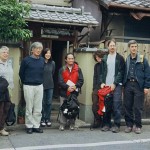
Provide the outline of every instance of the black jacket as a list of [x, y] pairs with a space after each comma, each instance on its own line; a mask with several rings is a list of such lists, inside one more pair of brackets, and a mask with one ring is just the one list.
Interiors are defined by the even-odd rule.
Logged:
[[0, 78], [0, 102], [3, 101], [10, 101], [9, 95], [8, 86], [9, 84], [5, 78], [1, 77]]
[[100, 63], [96, 63], [94, 67], [94, 71], [93, 80], [93, 90], [95, 90], [96, 88], [96, 90], [100, 89], [100, 84], [102, 81], [102, 75], [103, 65], [103, 61]]
[[[116, 55], [115, 66], [115, 76], [113, 85], [114, 83], [116, 86], [120, 83], [124, 83], [123, 82], [125, 67], [125, 62], [123, 56], [121, 56], [121, 55], [117, 53]], [[102, 83], [106, 83], [107, 69], [107, 61], [108, 55], [105, 55], [103, 58], [103, 63], [104, 61], [103, 66], [102, 79]]]

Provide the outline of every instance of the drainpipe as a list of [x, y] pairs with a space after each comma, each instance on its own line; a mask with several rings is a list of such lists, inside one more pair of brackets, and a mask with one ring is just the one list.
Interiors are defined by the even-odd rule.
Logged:
[[69, 41], [67, 41], [67, 53], [69, 53]]
[[88, 30], [87, 39], [87, 47], [89, 48], [90, 35], [90, 26], [88, 26]]

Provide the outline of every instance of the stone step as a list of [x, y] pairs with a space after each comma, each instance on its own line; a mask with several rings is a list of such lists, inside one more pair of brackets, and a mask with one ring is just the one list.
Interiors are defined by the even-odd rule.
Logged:
[[53, 97], [52, 104], [52, 110], [55, 111], [59, 111], [60, 103], [59, 99], [54, 99]]

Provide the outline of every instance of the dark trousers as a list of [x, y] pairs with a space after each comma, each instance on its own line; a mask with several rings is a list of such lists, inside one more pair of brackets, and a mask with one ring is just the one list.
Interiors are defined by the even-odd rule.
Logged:
[[114, 124], [114, 125], [120, 127], [120, 125], [122, 114], [122, 87], [122, 86], [120, 85], [116, 86], [116, 87], [113, 94], [113, 107], [112, 111], [105, 113], [104, 112], [103, 121], [104, 126], [108, 126], [111, 127], [111, 117], [113, 114]]
[[4, 126], [5, 122], [8, 112], [8, 111], [10, 107], [10, 102], [0, 102], [0, 130], [4, 129]]
[[125, 117], [126, 125], [129, 127], [133, 127], [134, 123], [136, 126], [137, 127], [141, 128], [142, 126], [141, 120], [143, 108], [144, 102], [144, 90], [140, 88], [138, 83], [136, 82], [134, 82], [128, 81], [125, 86], [124, 91], [124, 101], [125, 113]]
[[94, 89], [92, 93], [92, 102], [93, 102], [92, 106], [92, 110], [94, 117], [94, 121], [95, 119], [96, 123], [101, 123], [102, 119], [101, 121], [101, 116], [97, 113], [98, 109], [98, 100], [99, 102], [98, 94], [98, 90], [96, 89]]

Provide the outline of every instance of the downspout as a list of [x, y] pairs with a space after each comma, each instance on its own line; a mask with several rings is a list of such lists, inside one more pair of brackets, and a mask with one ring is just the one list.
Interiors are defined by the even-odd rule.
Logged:
[[69, 41], [67, 41], [67, 53], [69, 53], [69, 45], [70, 45]]

